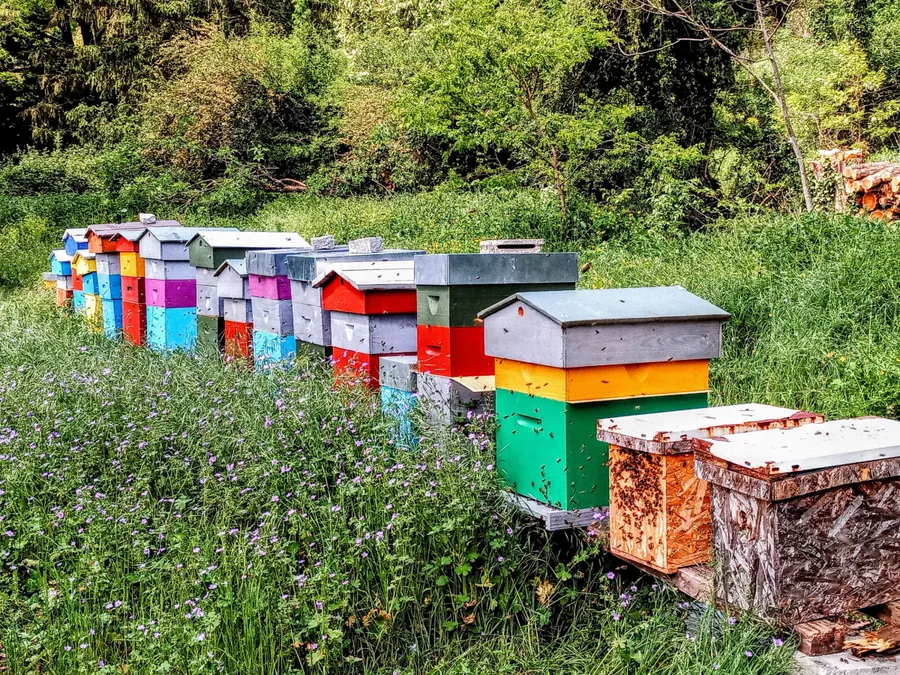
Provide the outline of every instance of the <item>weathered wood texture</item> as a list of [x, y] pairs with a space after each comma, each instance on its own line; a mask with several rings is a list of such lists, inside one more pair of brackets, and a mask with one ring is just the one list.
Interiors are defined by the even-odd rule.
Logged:
[[720, 569], [720, 592], [725, 600], [755, 614], [789, 625], [836, 615], [900, 598], [900, 479], [893, 479], [847, 485], [776, 502], [762, 500], [719, 485], [713, 487], [712, 502], [715, 557]]
[[845, 642], [844, 647], [850, 650], [855, 657], [863, 657], [876, 654], [881, 655], [894, 654], [900, 652], [900, 627], [889, 625], [877, 631], [865, 633], [861, 636]]
[[705, 563], [710, 560], [712, 544], [709, 485], [695, 476], [693, 454], [656, 455], [610, 445], [610, 548], [613, 553], [628, 560], [636, 560], [667, 574], [675, 573], [679, 568]]
[[679, 569], [674, 577], [674, 585], [677, 590], [692, 598], [705, 603], [711, 602], [714, 597], [715, 577], [713, 569], [707, 565], [696, 565]]
[[799, 648], [800, 652], [809, 656], [817, 656], [835, 653], [843, 650], [846, 632], [845, 625], [823, 619], [797, 625], [792, 628], [800, 640]]

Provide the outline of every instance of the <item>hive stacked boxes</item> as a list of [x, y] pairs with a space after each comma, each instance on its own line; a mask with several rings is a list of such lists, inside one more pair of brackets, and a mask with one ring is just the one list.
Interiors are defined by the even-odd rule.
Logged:
[[412, 260], [339, 263], [314, 281], [313, 288], [322, 288], [322, 308], [330, 313], [333, 359], [337, 376], [347, 375], [360, 376], [367, 385], [377, 389], [380, 375], [379, 362], [382, 355], [413, 355], [416, 349], [416, 296], [413, 275], [414, 266]]
[[252, 346], [253, 322], [247, 266], [246, 259], [232, 259], [224, 262], [216, 271], [215, 276], [218, 292], [218, 296], [223, 308], [223, 349], [226, 356], [232, 358], [252, 359]]
[[725, 438], [694, 439], [696, 476], [711, 483], [713, 547], [718, 579], [717, 590], [720, 600], [786, 626], [831, 617], [898, 599], [900, 584], [900, 451], [900, 421], [875, 418], [860, 418], [792, 428], [761, 431]]
[[[73, 303], [74, 286], [72, 272], [72, 256], [62, 248], [51, 252], [50, 259], [50, 273], [54, 278], [54, 285], [56, 289], [56, 303], [58, 307], [67, 308], [71, 307]], [[83, 294], [81, 302], [83, 303]]]
[[[329, 270], [331, 265], [356, 262], [412, 260], [414, 255], [423, 251], [391, 250], [381, 250], [375, 253], [351, 253], [348, 245], [334, 246], [333, 236], [313, 239], [313, 250], [299, 255], [288, 256], [287, 271], [291, 287], [292, 314], [294, 323], [294, 334], [300, 348], [317, 353], [323, 357], [330, 356], [332, 349], [331, 326], [331, 314], [322, 307], [322, 288], [313, 287], [315, 280]], [[367, 248], [354, 242], [354, 249]]]
[[697, 408], [707, 406], [708, 362], [721, 354], [721, 325], [729, 314], [679, 287], [519, 293], [483, 311], [486, 353], [496, 358], [497, 468], [506, 484], [521, 495], [568, 511], [608, 506], [609, 498], [608, 446], [597, 439], [597, 419], [645, 413]]
[[100, 298], [103, 331], [107, 338], [113, 339], [122, 329], [122, 288], [119, 255], [111, 238], [121, 229], [134, 229], [140, 223], [93, 225], [87, 229], [88, 250], [95, 254], [98, 293]]
[[380, 359], [379, 372], [382, 412], [388, 417], [393, 419], [396, 424], [392, 439], [398, 446], [409, 448], [416, 444], [417, 440], [411, 416], [416, 404], [417, 378], [416, 366], [418, 358], [414, 355], [407, 356], [384, 356]]
[[148, 227], [181, 227], [177, 221], [157, 221], [153, 218], [144, 223], [147, 227], [120, 230], [110, 239], [118, 255], [122, 280], [122, 330], [126, 341], [136, 346], [144, 345], [146, 341], [147, 322], [146, 301], [146, 265], [144, 259], [140, 254], [140, 241]]
[[171, 227], [158, 227], [146, 230], [138, 241], [138, 251], [145, 264], [146, 338], [147, 346], [157, 351], [190, 350], [195, 346], [197, 337], [196, 302], [196, 272], [189, 260], [189, 251], [185, 245], [200, 231], [195, 228]]
[[478, 312], [517, 292], [532, 290], [541, 291], [574, 289], [578, 276], [577, 255], [573, 253], [502, 254], [461, 254], [423, 255], [415, 257], [415, 278], [417, 293], [419, 400], [431, 420], [436, 423], [449, 423], [473, 410], [479, 411], [484, 405], [486, 395], [490, 403], [493, 388], [494, 360], [484, 353], [484, 328], [478, 321]]
[[303, 248], [249, 251], [246, 256], [246, 264], [249, 275], [249, 290], [253, 314], [256, 318], [253, 330], [253, 344], [262, 346], [260, 356], [254, 358], [258, 365], [293, 358], [296, 353], [296, 338], [294, 334], [294, 323], [291, 300], [291, 285], [287, 273], [287, 259], [289, 255], [305, 252], [311, 250], [308, 246]]
[[73, 257], [78, 250], [85, 250], [88, 248], [87, 235], [87, 228], [71, 228], [65, 230], [63, 236], [63, 246], [67, 254]]
[[[298, 233], [268, 232], [251, 232], [232, 230], [216, 230], [210, 229], [197, 232], [188, 243], [189, 262], [195, 269], [195, 308], [196, 314], [195, 333], [198, 344], [205, 350], [218, 352], [224, 340], [224, 305], [219, 301], [216, 272], [225, 261], [232, 259], [243, 259], [250, 250], [309, 248], [308, 244]], [[272, 352], [286, 353], [286, 349], [273, 350], [273, 341], [266, 340], [264, 344], [254, 345], [254, 358], [264, 358]], [[254, 341], [261, 317], [256, 316], [254, 322]]]
[[[75, 309], [84, 311], [86, 323], [94, 330], [102, 330], [102, 308], [97, 277], [95, 253], [88, 250], [78, 250], [72, 260], [73, 275], [81, 287], [81, 298], [75, 297]], [[78, 307], [80, 303], [84, 303], [82, 307]]]
[[695, 475], [692, 440], [823, 422], [822, 416], [791, 409], [759, 404], [744, 404], [598, 420], [597, 425], [598, 440], [609, 444], [610, 501], [609, 540], [610, 551], [624, 559], [641, 564], [666, 574], [672, 574], [681, 568], [709, 562], [712, 546], [710, 496], [709, 485]]

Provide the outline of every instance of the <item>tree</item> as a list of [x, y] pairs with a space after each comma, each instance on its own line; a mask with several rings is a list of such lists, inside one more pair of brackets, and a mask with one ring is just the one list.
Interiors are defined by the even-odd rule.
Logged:
[[[806, 209], [811, 212], [814, 207], [804, 156], [795, 131], [779, 64], [774, 50], [774, 40], [794, 0], [723, 0], [715, 2], [694, 4], [693, 0], [636, 0], [643, 10], [664, 16], [679, 19], [694, 31], [695, 37], [683, 39], [708, 41], [727, 53], [735, 63], [744, 69], [754, 78], [773, 100], [779, 109], [797, 165]], [[736, 34], [753, 35], [757, 38], [758, 53], [741, 52], [733, 46], [731, 37]], [[769, 78], [755, 66], [761, 62], [767, 67]]]
[[455, 152], [477, 150], [499, 162], [532, 171], [534, 175], [546, 177], [558, 197], [563, 222], [568, 218], [572, 174], [585, 157], [621, 132], [633, 107], [621, 102], [598, 103], [577, 94], [581, 70], [594, 53], [612, 40], [604, 14], [589, 0], [448, 0], [431, 15], [422, 16], [422, 28], [414, 34], [411, 46], [409, 93], [400, 103], [404, 121], [412, 129], [425, 134], [446, 138]]

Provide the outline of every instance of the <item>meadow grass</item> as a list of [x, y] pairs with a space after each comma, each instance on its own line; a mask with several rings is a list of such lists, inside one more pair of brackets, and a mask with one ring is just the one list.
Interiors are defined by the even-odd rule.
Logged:
[[[375, 397], [359, 387], [333, 387], [324, 364], [300, 359], [293, 369], [259, 373], [211, 358], [159, 355], [106, 340], [54, 309], [49, 294], [28, 288], [0, 294], [0, 634], [6, 667], [13, 673], [254, 673], [349, 672], [687, 674], [715, 672], [779, 675], [790, 672], [790, 652], [765, 625], [697, 611], [681, 597], [602, 554], [599, 537], [591, 533], [548, 533], [504, 507], [495, 478], [490, 420], [476, 420], [461, 433], [426, 431], [416, 451], [401, 450], [389, 443], [392, 421], [380, 415]], [[837, 416], [884, 414], [894, 416], [900, 381], [898, 306], [900, 244], [891, 225], [848, 218], [812, 217], [741, 221], [679, 239], [652, 234], [605, 242], [582, 252], [583, 286], [681, 284], [731, 311], [723, 357], [713, 365], [712, 401], [788, 404]], [[440, 240], [445, 250], [474, 249], [475, 225], [466, 225], [458, 239], [444, 220], [439, 233], [415, 225], [417, 207], [400, 216], [373, 202], [339, 204], [280, 200], [245, 222], [316, 234], [345, 227], [339, 234], [371, 234], [361, 224], [380, 207], [388, 245], [423, 245], [426, 234]], [[496, 236], [527, 231], [497, 216]]]

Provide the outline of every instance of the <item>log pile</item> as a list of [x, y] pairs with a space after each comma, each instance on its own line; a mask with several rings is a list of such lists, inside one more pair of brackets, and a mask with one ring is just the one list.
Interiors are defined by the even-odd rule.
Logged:
[[845, 166], [842, 171], [845, 182], [845, 193], [853, 199], [862, 214], [878, 220], [900, 220], [900, 164], [888, 162], [872, 162]]

